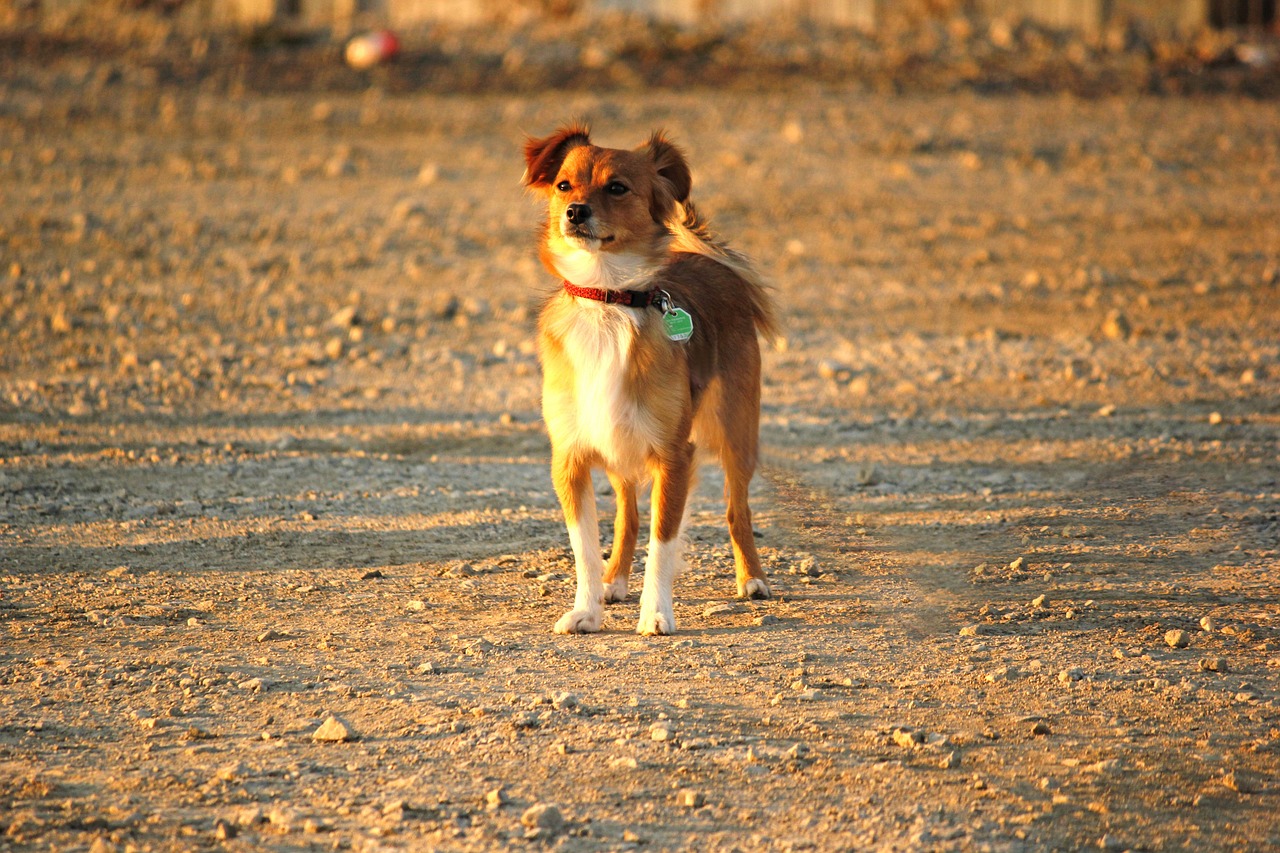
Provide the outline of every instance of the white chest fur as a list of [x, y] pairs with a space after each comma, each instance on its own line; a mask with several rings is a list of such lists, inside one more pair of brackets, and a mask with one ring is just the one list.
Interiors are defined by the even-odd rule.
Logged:
[[573, 443], [599, 453], [614, 471], [636, 477], [642, 476], [646, 457], [654, 442], [652, 425], [642, 405], [628, 385], [629, 361], [641, 318], [640, 309], [630, 309], [578, 300], [578, 304], [561, 330], [565, 349], [574, 369], [573, 402], [566, 413]]

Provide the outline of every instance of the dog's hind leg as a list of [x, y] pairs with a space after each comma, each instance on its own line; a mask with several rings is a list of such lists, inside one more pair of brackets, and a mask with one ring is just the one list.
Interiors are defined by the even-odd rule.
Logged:
[[554, 631], [561, 634], [598, 632], [602, 626], [604, 589], [602, 580], [603, 568], [596, 505], [589, 464], [582, 459], [564, 454], [553, 454], [553, 481], [563, 509], [571, 545], [574, 553], [577, 585], [573, 609], [561, 617], [554, 626]]
[[676, 627], [673, 606], [673, 582], [680, 569], [683, 538], [681, 534], [690, 485], [693, 461], [693, 445], [687, 444], [675, 452], [674, 458], [664, 459], [654, 466], [653, 487], [651, 501], [651, 533], [646, 562], [637, 632], [643, 635], [672, 634]]
[[604, 572], [604, 601], [609, 602], [620, 602], [626, 599], [628, 592], [628, 581], [632, 566], [639, 525], [639, 515], [637, 503], [636, 484], [610, 473], [609, 478], [615, 493], [617, 503], [612, 550]]
[[734, 555], [738, 595], [742, 598], [757, 599], [767, 599], [772, 595], [765, 574], [762, 569], [754, 540], [751, 511], [748, 502], [748, 488], [751, 477], [750, 469], [744, 469], [741, 463], [725, 458], [725, 494], [727, 505], [727, 518]]

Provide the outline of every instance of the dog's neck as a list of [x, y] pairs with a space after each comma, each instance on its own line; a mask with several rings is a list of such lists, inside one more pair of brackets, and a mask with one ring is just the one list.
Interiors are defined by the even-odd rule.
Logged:
[[661, 265], [660, 260], [650, 256], [627, 253], [609, 253], [573, 248], [566, 251], [549, 253], [548, 260], [560, 277], [576, 286], [608, 290], [643, 290]]

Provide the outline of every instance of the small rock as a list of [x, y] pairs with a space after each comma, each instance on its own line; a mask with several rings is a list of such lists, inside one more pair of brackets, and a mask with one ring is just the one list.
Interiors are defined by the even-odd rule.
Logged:
[[1166, 632], [1164, 636], [1165, 643], [1172, 648], [1187, 648], [1190, 644], [1190, 636], [1186, 631], [1179, 629], [1174, 629]]
[[552, 700], [553, 707], [559, 710], [568, 710], [577, 707], [579, 701], [577, 696], [572, 693], [562, 691], [555, 694]]
[[233, 839], [237, 837], [239, 831], [237, 826], [222, 819], [217, 819], [214, 825], [214, 835], [217, 840], [225, 841]]
[[1051, 734], [1051, 729], [1044, 721], [1037, 721], [1032, 725], [1031, 732], [1032, 736], [1045, 736]]
[[503, 789], [501, 788], [496, 788], [489, 791], [486, 795], [486, 805], [489, 810], [497, 809], [509, 802]]
[[1118, 311], [1112, 311], [1105, 319], [1102, 326], [1102, 331], [1105, 337], [1114, 340], [1120, 340], [1130, 337], [1132, 327], [1125, 315]]
[[959, 632], [959, 635], [963, 637], [973, 637], [980, 636], [983, 632], [983, 626], [979, 624], [972, 624], [962, 627]]
[[276, 640], [285, 639], [286, 635], [273, 629], [268, 629], [268, 630], [256, 636], [256, 641], [262, 643]]
[[753, 619], [753, 624], [757, 626], [766, 626], [775, 624], [779, 621], [777, 617], [771, 614], [764, 614]]
[[701, 792], [690, 789], [683, 789], [677, 793], [677, 804], [686, 808], [698, 808], [705, 804], [705, 797]]
[[1061, 683], [1065, 684], [1082, 680], [1084, 676], [1083, 670], [1077, 667], [1074, 667], [1062, 670], [1058, 673], [1058, 679]]
[[361, 576], [361, 580], [382, 579], [386, 576], [379, 570], [374, 569], [364, 572]]
[[356, 739], [354, 732], [348, 724], [335, 715], [329, 715], [312, 735], [313, 741], [327, 743], [347, 742]]
[[1047, 597], [1045, 594], [1041, 594], [1032, 600], [1032, 607], [1039, 609], [1047, 606]]
[[359, 324], [358, 308], [353, 305], [348, 305], [339, 309], [330, 317], [328, 322], [330, 326], [341, 328], [348, 328]]
[[555, 836], [563, 830], [565, 822], [562, 813], [556, 805], [551, 804], [539, 803], [528, 808], [521, 816], [521, 823], [527, 830], [526, 837], [533, 838], [538, 838]]
[[738, 606], [727, 603], [719, 603], [707, 607], [703, 612], [703, 617], [707, 618], [726, 615], [738, 612]]
[[926, 736], [924, 732], [902, 728], [895, 728], [892, 733], [892, 738], [897, 745], [904, 748], [914, 749], [925, 742]]
[[1259, 781], [1254, 777], [1239, 770], [1232, 770], [1223, 777], [1223, 784], [1230, 790], [1246, 794], [1258, 793], [1261, 789]]
[[1199, 624], [1202, 630], [1210, 633], [1214, 631], [1216, 627], [1216, 621], [1210, 616], [1206, 615], [1200, 619]]
[[944, 769], [953, 769], [961, 765], [961, 760], [958, 752], [953, 750], [947, 753], [939, 759], [938, 764], [939, 768]]
[[1200, 660], [1199, 665], [1201, 670], [1210, 672], [1227, 673], [1231, 671], [1229, 663], [1227, 659], [1219, 656], [1207, 657]]
[[674, 733], [670, 725], [666, 723], [659, 722], [650, 727], [650, 736], [653, 741], [664, 742], [672, 740]]

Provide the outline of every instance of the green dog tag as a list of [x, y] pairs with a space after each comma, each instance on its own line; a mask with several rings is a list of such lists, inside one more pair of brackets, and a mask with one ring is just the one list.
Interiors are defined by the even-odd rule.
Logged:
[[663, 314], [664, 330], [669, 339], [675, 342], [682, 342], [688, 340], [693, 335], [693, 323], [691, 315], [683, 309], [678, 307], [672, 307]]

